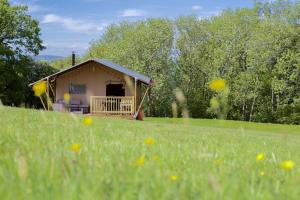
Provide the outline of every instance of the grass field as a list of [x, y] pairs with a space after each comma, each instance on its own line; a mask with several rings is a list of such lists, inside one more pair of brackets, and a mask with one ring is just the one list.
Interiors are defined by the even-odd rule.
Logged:
[[[83, 125], [83, 117], [77, 117], [66, 114], [12, 108], [0, 107], [0, 199], [152, 199], [261, 199], [300, 199], [300, 126], [277, 125], [213, 120], [147, 118], [144, 122], [115, 119], [93, 118], [93, 122], [90, 126]], [[296, 164], [292, 170], [284, 170], [280, 165], [283, 160], [291, 160]], [[264, 153], [266, 158], [257, 162], [256, 155], [260, 153]], [[72, 144], [80, 144], [80, 147], [71, 148]], [[145, 144], [146, 138], [153, 138], [146, 141], [150, 144]]]

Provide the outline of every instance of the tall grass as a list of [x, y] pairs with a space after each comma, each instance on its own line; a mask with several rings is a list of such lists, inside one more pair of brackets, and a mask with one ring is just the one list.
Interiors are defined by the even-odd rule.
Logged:
[[[300, 126], [267, 125], [251, 123], [209, 120], [189, 120], [184, 122], [179, 119], [147, 119], [143, 122], [115, 119], [93, 118], [93, 123], [89, 126], [83, 125], [83, 117], [66, 114], [0, 107], [0, 189], [1, 199], [298, 199], [300, 192], [298, 188], [300, 181], [300, 150]], [[291, 160], [296, 164], [294, 168], [288, 171], [281, 168], [280, 163], [284, 160]], [[261, 161], [255, 161], [256, 155], [262, 152], [266, 154], [266, 159]], [[81, 147], [78, 152], [73, 152], [70, 146], [75, 143]], [[145, 155], [145, 163], [137, 165], [136, 160]], [[144, 144], [146, 138], [153, 138], [154, 144]], [[261, 177], [260, 173], [264, 171], [265, 175]], [[170, 178], [176, 176], [176, 181]]]

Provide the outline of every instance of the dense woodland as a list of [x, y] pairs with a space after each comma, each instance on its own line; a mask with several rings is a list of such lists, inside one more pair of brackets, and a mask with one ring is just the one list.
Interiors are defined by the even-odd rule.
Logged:
[[[173, 116], [174, 108], [178, 108], [178, 116], [188, 116], [198, 118], [218, 118], [218, 113], [212, 111], [212, 98], [217, 97], [221, 101], [223, 113], [222, 117], [228, 119], [250, 121], [300, 124], [300, 1], [277, 0], [270, 3], [257, 2], [253, 8], [244, 8], [233, 10], [225, 10], [217, 16], [199, 19], [195, 16], [182, 16], [175, 19], [151, 19], [134, 22], [124, 22], [110, 25], [100, 37], [92, 41], [88, 50], [77, 62], [83, 61], [89, 58], [104, 58], [125, 66], [152, 77], [155, 83], [147, 99], [145, 106], [145, 113], [149, 116]], [[15, 94], [24, 92], [28, 81], [56, 70], [71, 66], [69, 58], [51, 63], [54, 69], [46, 64], [37, 63], [33, 64], [29, 62], [19, 67], [18, 62], [24, 62], [23, 58], [29, 52], [36, 54], [43, 48], [40, 41], [38, 23], [27, 16], [24, 8], [4, 8], [6, 0], [0, 0], [1, 4], [0, 27], [7, 27], [0, 30], [0, 72], [7, 78], [0, 77], [0, 98], [4, 104], [20, 105], [21, 101], [32, 106], [32, 98], [14, 100]], [[212, 80], [219, 78], [226, 80], [227, 90], [221, 94], [210, 90], [208, 86]], [[22, 35], [22, 30], [14, 30], [19, 26], [12, 26], [25, 18], [28, 24], [25, 32], [29, 36], [20, 42], [16, 39], [10, 39], [18, 36], [18, 31]], [[37, 74], [34, 77], [22, 74], [24, 69], [29, 70], [31, 74]], [[15, 22], [7, 20], [4, 15], [14, 15]], [[14, 9], [23, 11], [14, 13]], [[15, 85], [16, 80], [21, 86]], [[17, 48], [19, 44], [23, 48]]]

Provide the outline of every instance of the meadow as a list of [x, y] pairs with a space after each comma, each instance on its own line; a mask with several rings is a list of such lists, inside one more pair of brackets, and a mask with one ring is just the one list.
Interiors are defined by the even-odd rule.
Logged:
[[[147, 118], [143, 121], [133, 121], [121, 119], [101, 118], [96, 117], [88, 118], [66, 114], [7, 107], [1, 106], [0, 111], [0, 193], [1, 199], [244, 199], [299, 199], [300, 193], [299, 185], [300, 181], [300, 126], [251, 123], [230, 121], [191, 119]], [[290, 160], [295, 165], [281, 165], [284, 160]]]

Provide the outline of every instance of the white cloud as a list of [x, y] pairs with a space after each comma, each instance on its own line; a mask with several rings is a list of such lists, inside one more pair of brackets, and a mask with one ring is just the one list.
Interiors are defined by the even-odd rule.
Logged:
[[96, 23], [88, 22], [67, 17], [63, 17], [55, 14], [47, 14], [49, 15], [45, 15], [42, 21], [42, 23], [47, 24], [53, 23], [54, 24], [58, 24], [62, 26], [68, 30], [78, 32], [100, 31], [101, 31], [108, 25], [105, 23]]
[[197, 11], [202, 9], [202, 6], [197, 5], [193, 5], [195, 6], [192, 6], [192, 10]]
[[22, 6], [26, 6], [28, 7], [28, 11], [31, 13], [43, 12], [47, 11], [47, 8], [44, 7], [37, 4], [36, 5], [36, 0], [25, 1], [21, 0], [12, 0], [10, 1], [11, 5], [15, 6], [18, 5]]
[[137, 9], [128, 9], [124, 10], [121, 14], [122, 17], [137, 17], [145, 15], [145, 11]]

